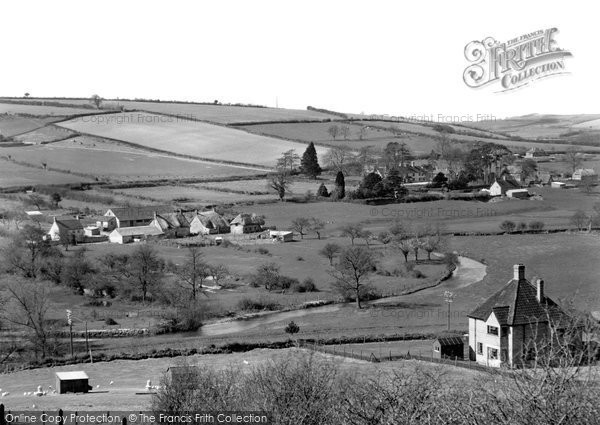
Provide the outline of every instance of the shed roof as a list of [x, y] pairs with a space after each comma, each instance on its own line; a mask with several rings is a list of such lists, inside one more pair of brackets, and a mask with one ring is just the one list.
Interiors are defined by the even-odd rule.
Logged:
[[154, 213], [161, 213], [172, 212], [174, 208], [170, 205], [154, 205], [150, 206], [141, 207], [119, 208], [113, 208], [109, 209], [105, 215], [111, 215], [108, 213], [112, 213], [115, 216], [120, 220], [143, 220], [148, 219], [150, 222], [154, 217]]
[[70, 371], [66, 372], [56, 372], [56, 376], [61, 380], [76, 380], [89, 379], [87, 374], [83, 371]]
[[440, 337], [442, 338], [437, 338], [436, 341], [440, 343], [441, 346], [451, 346], [464, 345], [464, 340], [460, 337]]
[[155, 226], [138, 226], [136, 227], [124, 227], [115, 229], [111, 234], [117, 232], [115, 233], [124, 236], [148, 236], [161, 235], [163, 232]]

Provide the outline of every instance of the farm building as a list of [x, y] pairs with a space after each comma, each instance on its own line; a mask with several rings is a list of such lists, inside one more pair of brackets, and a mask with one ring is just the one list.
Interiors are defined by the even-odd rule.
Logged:
[[530, 148], [525, 154], [525, 158], [532, 159], [538, 159], [542, 158], [547, 157], [549, 156], [547, 152], [541, 149], [535, 148]]
[[288, 242], [293, 241], [293, 232], [289, 231], [284, 231], [270, 230], [269, 233], [269, 237], [274, 240], [276, 241], [283, 242]]
[[506, 196], [510, 198], [518, 198], [520, 199], [529, 197], [529, 191], [526, 189], [512, 189], [506, 191]]
[[56, 372], [56, 390], [59, 394], [72, 393], [86, 393], [93, 388], [89, 384], [89, 379], [86, 373], [82, 371], [73, 371], [69, 372]]
[[154, 213], [168, 213], [173, 211], [173, 207], [169, 205], [152, 205], [154, 206], [142, 207], [120, 208], [113, 208], [108, 210], [104, 215], [108, 217], [115, 217], [116, 223], [116, 227], [124, 227], [147, 226], [154, 218]]
[[163, 233], [160, 229], [155, 226], [149, 226], [124, 227], [118, 228], [112, 231], [109, 235], [109, 242], [114, 243], [122, 244], [145, 240], [149, 238], [161, 236]]
[[511, 178], [507, 176], [502, 177], [504, 178], [495, 179], [494, 183], [490, 186], [489, 190], [491, 196], [499, 196], [506, 195], [506, 192], [510, 190], [520, 189], [520, 185], [515, 181]]
[[551, 184], [551, 188], [558, 188], [562, 189], [565, 188], [566, 184], [563, 182], [554, 182], [554, 180]]
[[53, 222], [47, 234], [51, 241], [67, 241], [70, 243], [82, 242], [85, 234], [84, 229], [81, 223], [78, 219], [71, 217], [54, 217]]
[[187, 237], [190, 233], [190, 224], [184, 215], [180, 212], [166, 213], [160, 214], [154, 213], [154, 217], [152, 221], [149, 225], [158, 228], [167, 238], [182, 237]]
[[187, 217], [190, 223], [190, 234], [200, 234], [204, 235], [222, 233], [229, 233], [230, 227], [226, 219], [214, 211], [200, 212], [196, 211], [191, 215]]
[[[464, 359], [465, 345], [467, 345], [463, 338], [456, 336], [450, 337], [443, 337], [435, 339], [433, 343], [433, 358], [453, 358]], [[468, 359], [468, 350], [466, 359]]]
[[594, 169], [577, 169], [572, 175], [572, 180], [579, 181], [583, 183], [589, 183], [596, 184], [598, 181], [598, 176]]
[[508, 283], [469, 314], [469, 358], [487, 366], [498, 367], [504, 364], [511, 366], [522, 364], [527, 355], [531, 355], [531, 349], [533, 344], [551, 335], [550, 321], [558, 327], [567, 322], [568, 317], [555, 302], [544, 294], [544, 280], [536, 279], [534, 285], [525, 278], [525, 265], [519, 264], [514, 266], [514, 272], [513, 277]]
[[264, 219], [260, 217], [255, 214], [240, 214], [230, 222], [230, 230], [232, 234], [239, 234], [254, 233], [262, 231], [262, 228], [265, 223]]

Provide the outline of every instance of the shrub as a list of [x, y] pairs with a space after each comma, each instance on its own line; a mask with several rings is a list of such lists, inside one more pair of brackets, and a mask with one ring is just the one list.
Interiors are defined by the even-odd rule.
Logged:
[[105, 319], [105, 324], [111, 326], [118, 325], [118, 324], [113, 318], [109, 317]]
[[521, 232], [527, 229], [527, 224], [524, 222], [520, 222], [517, 226], [517, 231], [519, 231]]
[[312, 278], [307, 278], [301, 283], [297, 283], [293, 285], [292, 285], [290, 289], [294, 292], [302, 293], [307, 292], [318, 292], [318, 291], [314, 282]]
[[504, 220], [500, 225], [500, 229], [504, 231], [506, 233], [512, 233], [515, 229], [516, 226], [515, 223], [509, 220]]
[[269, 311], [278, 310], [282, 307], [278, 303], [271, 301], [262, 300], [257, 300], [246, 297], [242, 299], [237, 303], [237, 309], [244, 311], [248, 311], [267, 310]]
[[270, 255], [270, 252], [268, 248], [264, 247], [258, 247], [255, 251], [262, 255]]
[[540, 221], [533, 221], [528, 224], [530, 230], [539, 231], [541, 231], [544, 227], [544, 222]]
[[286, 333], [292, 335], [298, 333], [300, 329], [298, 325], [293, 321], [292, 321], [286, 326], [285, 331]]
[[297, 261], [304, 261], [304, 258], [302, 256], [298, 256], [297, 259]]

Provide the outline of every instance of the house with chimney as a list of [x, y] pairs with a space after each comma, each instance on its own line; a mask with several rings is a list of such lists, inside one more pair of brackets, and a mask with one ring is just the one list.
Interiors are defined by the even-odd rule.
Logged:
[[481, 364], [493, 367], [522, 365], [527, 358], [532, 355], [532, 349], [535, 344], [549, 338], [557, 338], [561, 328], [567, 325], [569, 316], [550, 298], [545, 293], [543, 279], [535, 278], [532, 282], [526, 279], [524, 265], [518, 264], [514, 265], [513, 278], [498, 291], [472, 311], [468, 316], [469, 322], [469, 358]]
[[265, 223], [264, 219], [256, 214], [252, 214], [242, 213], [233, 219], [230, 224], [230, 230], [232, 234], [237, 235], [252, 233], [261, 232]]
[[74, 217], [54, 217], [53, 222], [47, 233], [48, 238], [52, 241], [61, 241], [61, 243], [78, 243], [84, 241], [85, 234], [83, 225], [79, 219]]
[[506, 196], [508, 191], [521, 189], [519, 183], [512, 178], [508, 176], [504, 175], [504, 177], [496, 178], [492, 184], [489, 189], [490, 196]]
[[181, 211], [166, 213], [159, 214], [155, 212], [152, 220], [148, 226], [153, 226], [160, 230], [165, 237], [170, 238], [178, 238], [190, 236], [190, 223]]
[[230, 229], [230, 225], [226, 219], [215, 211], [210, 211], [200, 212], [196, 211], [187, 215], [190, 225], [190, 234], [197, 235], [204, 235], [225, 233], [229, 233]]

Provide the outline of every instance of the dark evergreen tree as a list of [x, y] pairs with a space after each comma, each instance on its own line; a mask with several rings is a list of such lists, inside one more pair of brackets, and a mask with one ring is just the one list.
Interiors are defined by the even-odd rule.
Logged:
[[325, 187], [324, 183], [321, 183], [317, 191], [317, 196], [320, 197], [329, 197], [329, 193], [326, 186]]
[[301, 172], [315, 179], [322, 171], [318, 161], [317, 153], [313, 142], [310, 142], [302, 157], [301, 162]]
[[338, 171], [336, 176], [335, 183], [335, 191], [334, 191], [336, 199], [343, 199], [345, 196], [345, 181], [344, 174], [340, 171]]

